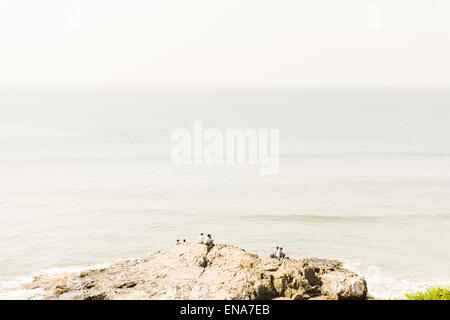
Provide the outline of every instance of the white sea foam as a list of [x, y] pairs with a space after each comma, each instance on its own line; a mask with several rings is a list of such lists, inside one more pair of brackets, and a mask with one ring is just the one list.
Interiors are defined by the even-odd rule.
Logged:
[[364, 277], [367, 283], [369, 296], [378, 299], [404, 299], [406, 293], [414, 293], [418, 291], [422, 291], [425, 289], [440, 286], [448, 286], [450, 279], [443, 279], [439, 280], [435, 279], [419, 280], [400, 278], [387, 275], [382, 272], [380, 266], [368, 264], [360, 261], [348, 261], [343, 264], [344, 268], [352, 271]]
[[36, 276], [52, 276], [56, 277], [62, 274], [75, 274], [85, 270], [93, 269], [97, 269], [104, 268], [110, 265], [108, 262], [103, 264], [97, 264], [86, 266], [77, 266], [57, 267], [46, 269], [40, 272], [35, 273], [31, 276], [21, 277], [8, 281], [0, 282], [0, 299], [7, 300], [11, 300], [18, 299], [22, 300], [31, 299], [40, 299], [50, 294], [44, 290], [40, 288], [32, 289], [24, 289], [22, 285], [30, 283], [34, 280]]

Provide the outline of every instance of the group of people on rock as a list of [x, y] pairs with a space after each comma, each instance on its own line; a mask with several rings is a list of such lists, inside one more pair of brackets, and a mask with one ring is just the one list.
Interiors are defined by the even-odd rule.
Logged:
[[186, 239], [183, 239], [183, 241], [181, 243], [179, 239], [176, 240], [176, 245], [178, 245], [182, 243], [187, 243]]
[[279, 247], [277, 246], [274, 251], [270, 256], [271, 258], [288, 259], [285, 254], [282, 247]]
[[[197, 244], [204, 244], [210, 247], [214, 246], [214, 243], [211, 234], [207, 234], [206, 236], [202, 233], [201, 233], [198, 238]], [[183, 239], [182, 242], [178, 239], [176, 241], [176, 245], [178, 245], [187, 243], [186, 239]]]
[[211, 234], [207, 234], [206, 237], [203, 233], [199, 233], [201, 234], [198, 237], [198, 243], [200, 244], [204, 244], [212, 247], [214, 244]]
[[[205, 236], [202, 232], [198, 237], [197, 243], [206, 245], [210, 247], [214, 247], [214, 242], [210, 233]], [[284, 252], [282, 247], [277, 246], [272, 254], [270, 254], [270, 258], [289, 259]], [[179, 239], [176, 240], [176, 245], [183, 244], [187, 243], [186, 239], [183, 239], [181, 243]]]

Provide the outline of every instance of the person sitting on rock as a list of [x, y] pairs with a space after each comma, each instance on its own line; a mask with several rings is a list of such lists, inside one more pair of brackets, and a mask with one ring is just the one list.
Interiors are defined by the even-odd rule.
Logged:
[[279, 257], [280, 259], [284, 259], [286, 256], [284, 252], [283, 253], [283, 248], [280, 248], [279, 251]]
[[176, 240], [176, 245], [179, 245], [180, 243], [179, 239]]
[[203, 240], [203, 244], [204, 244], [211, 247], [214, 246], [214, 245], [211, 234], [208, 234]]
[[183, 238], [183, 243], [186, 244], [187, 243], [185, 238], [184, 240]]
[[276, 258], [280, 258], [280, 249], [278, 246], [277, 249], [275, 252], [275, 256]]
[[276, 258], [277, 256], [277, 252], [278, 254], [279, 247], [277, 246], [274, 251], [270, 256], [270, 258]]
[[200, 233], [199, 237], [198, 238], [198, 242], [199, 244], [203, 244], [204, 242], [204, 238], [205, 238], [203, 233]]

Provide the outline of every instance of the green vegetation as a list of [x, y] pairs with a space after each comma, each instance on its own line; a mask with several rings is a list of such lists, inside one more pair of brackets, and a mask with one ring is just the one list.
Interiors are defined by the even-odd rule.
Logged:
[[424, 292], [419, 292], [412, 294], [407, 294], [405, 295], [408, 300], [450, 300], [450, 292], [449, 288], [444, 288], [439, 287], [435, 288], [428, 289]]

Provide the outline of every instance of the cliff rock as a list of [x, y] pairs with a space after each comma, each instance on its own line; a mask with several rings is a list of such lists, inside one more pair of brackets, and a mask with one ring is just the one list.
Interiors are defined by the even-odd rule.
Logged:
[[144, 259], [130, 260], [116, 263], [106, 268], [88, 270], [78, 273], [49, 276], [38, 276], [30, 283], [23, 285], [24, 289], [40, 289], [46, 299], [293, 299], [297, 300], [314, 299], [365, 299], [367, 294], [367, 286], [364, 278], [343, 268], [340, 261], [311, 258], [302, 260], [261, 258], [234, 246], [226, 245], [217, 245], [211, 248], [201, 244], [180, 244], [170, 249], [158, 252]]

